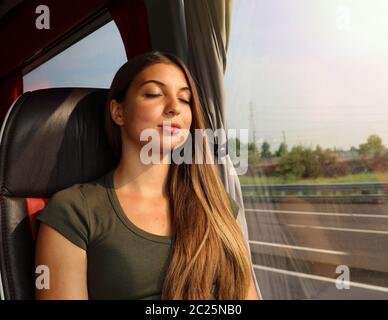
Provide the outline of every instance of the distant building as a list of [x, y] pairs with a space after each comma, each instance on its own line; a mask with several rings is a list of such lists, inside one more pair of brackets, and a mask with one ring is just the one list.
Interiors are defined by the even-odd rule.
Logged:
[[335, 154], [339, 159], [344, 161], [355, 160], [361, 159], [361, 156], [359, 152], [355, 150], [353, 151], [338, 151], [334, 152]]

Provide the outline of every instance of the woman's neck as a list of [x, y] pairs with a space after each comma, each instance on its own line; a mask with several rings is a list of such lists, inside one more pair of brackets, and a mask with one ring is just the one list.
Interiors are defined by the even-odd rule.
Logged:
[[122, 192], [131, 194], [143, 198], [168, 198], [168, 193], [167, 182], [169, 169], [170, 165], [162, 163], [160, 164], [146, 164], [142, 163], [137, 152], [123, 152], [118, 166], [114, 171], [114, 175], [113, 177], [116, 189], [121, 189]]

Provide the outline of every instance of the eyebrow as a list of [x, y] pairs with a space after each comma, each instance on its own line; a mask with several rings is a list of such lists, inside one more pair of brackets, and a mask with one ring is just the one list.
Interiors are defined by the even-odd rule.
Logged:
[[[141, 87], [145, 85], [146, 84], [150, 83], [154, 83], [158, 85], [166, 87], [165, 86], [167, 85], [165, 84], [164, 83], [157, 80], [148, 80], [144, 82], [139, 86]], [[191, 94], [191, 92], [190, 88], [186, 87], [183, 87], [178, 90], [180, 91], [189, 91]]]

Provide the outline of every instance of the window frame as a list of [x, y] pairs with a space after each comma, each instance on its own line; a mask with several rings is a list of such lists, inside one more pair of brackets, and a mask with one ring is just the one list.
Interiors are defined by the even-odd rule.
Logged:
[[22, 77], [24, 77], [29, 73], [43, 64], [61, 53], [73, 45], [85, 38], [89, 35], [113, 20], [113, 18], [107, 8], [103, 8], [103, 9], [88, 18], [81, 23], [76, 27], [70, 30], [65, 34], [52, 43], [47, 47], [42, 49], [37, 52], [24, 63], [22, 70]]

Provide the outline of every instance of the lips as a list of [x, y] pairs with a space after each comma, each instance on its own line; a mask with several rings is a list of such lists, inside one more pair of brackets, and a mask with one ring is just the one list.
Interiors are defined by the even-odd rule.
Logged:
[[161, 127], [165, 133], [170, 133], [174, 134], [179, 132], [181, 128], [181, 126], [177, 123], [165, 123], [158, 126]]
[[174, 128], [181, 129], [181, 126], [177, 123], [167, 123], [159, 125], [161, 127], [170, 127]]

